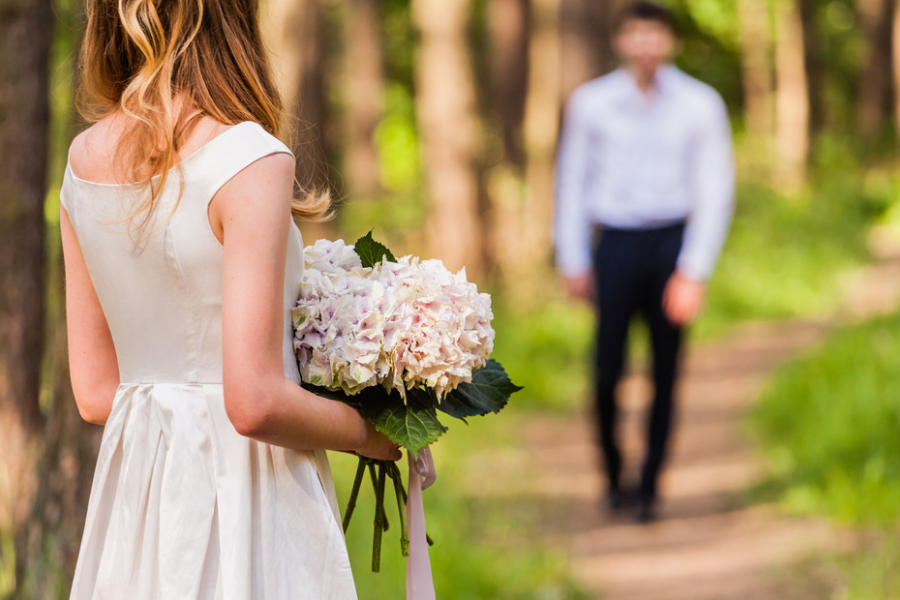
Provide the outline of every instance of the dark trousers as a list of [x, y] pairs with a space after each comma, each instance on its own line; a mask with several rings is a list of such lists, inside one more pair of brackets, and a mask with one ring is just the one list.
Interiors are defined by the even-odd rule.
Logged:
[[667, 282], [674, 270], [682, 242], [684, 226], [680, 224], [657, 229], [643, 230], [621, 230], [604, 228], [595, 252], [594, 263], [598, 291], [599, 321], [596, 350], [596, 396], [601, 445], [611, 489], [619, 489], [622, 461], [616, 438], [617, 410], [615, 392], [623, 371], [629, 326], [633, 316], [639, 312], [645, 319], [649, 327], [652, 352], [652, 373], [655, 392], [647, 426], [647, 452], [641, 475], [641, 496], [653, 499], [656, 495], [658, 478], [666, 453], [673, 413], [673, 394], [683, 330], [669, 321], [662, 308], [663, 293]]

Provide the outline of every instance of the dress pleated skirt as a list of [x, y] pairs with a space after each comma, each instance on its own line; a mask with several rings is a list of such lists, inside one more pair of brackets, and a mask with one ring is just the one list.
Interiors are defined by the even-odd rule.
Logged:
[[106, 426], [96, 468], [71, 600], [341, 600], [357, 598], [333, 492], [330, 472], [324, 452], [295, 452], [239, 436], [225, 414], [221, 384], [191, 383], [121, 384]]

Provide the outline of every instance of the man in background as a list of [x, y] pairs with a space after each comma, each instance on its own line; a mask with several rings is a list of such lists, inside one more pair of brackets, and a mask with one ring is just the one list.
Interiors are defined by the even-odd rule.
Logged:
[[729, 121], [725, 105], [716, 91], [669, 64], [677, 42], [673, 20], [666, 8], [640, 1], [623, 11], [612, 42], [623, 67], [577, 88], [567, 103], [557, 162], [557, 217], [555, 227], [557, 263], [571, 297], [596, 300], [599, 314], [596, 350], [596, 397], [600, 439], [608, 482], [607, 504], [614, 510], [623, 504], [621, 483], [622, 461], [616, 438], [616, 387], [622, 375], [630, 320], [638, 312], [646, 319], [650, 332], [655, 393], [648, 421], [647, 446], [638, 495], [638, 521], [650, 521], [655, 515], [658, 478], [665, 458], [673, 414], [673, 390], [676, 381], [684, 328], [698, 316], [705, 299], [705, 283], [711, 274], [726, 237], [732, 215], [734, 170]]

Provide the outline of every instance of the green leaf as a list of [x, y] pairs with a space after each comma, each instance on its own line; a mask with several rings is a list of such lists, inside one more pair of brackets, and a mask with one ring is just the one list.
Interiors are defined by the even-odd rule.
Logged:
[[451, 416], [462, 419], [471, 416], [481, 416], [491, 413], [497, 413], [507, 404], [511, 395], [523, 388], [513, 384], [501, 364], [493, 359], [489, 359], [485, 366], [473, 372], [472, 383], [461, 383], [457, 388], [445, 396], [437, 408]]
[[353, 248], [360, 258], [363, 267], [371, 268], [382, 261], [382, 259], [386, 259], [390, 262], [396, 262], [396, 258], [387, 247], [373, 239], [372, 234], [372, 229], [367, 234], [367, 235], [357, 240]]
[[420, 450], [433, 443], [447, 430], [439, 421], [434, 410], [415, 400], [413, 394], [409, 394], [406, 404], [394, 404], [381, 412], [372, 419], [377, 429], [388, 436], [391, 440], [410, 451], [415, 459]]
[[302, 388], [307, 390], [318, 396], [332, 400], [340, 401], [355, 406], [356, 402], [353, 400], [354, 396], [348, 395], [341, 390], [333, 390], [327, 387], [316, 385], [305, 381], [300, 384]]
[[379, 385], [367, 388], [354, 395], [347, 394], [341, 389], [334, 390], [328, 387], [320, 386], [307, 382], [302, 382], [300, 386], [321, 397], [342, 402], [358, 409], [365, 417], [372, 418], [390, 406], [403, 402], [402, 397], [395, 391], [389, 392]]
[[378, 430], [385, 434], [394, 442], [409, 450], [415, 458], [421, 449], [437, 440], [447, 430], [439, 421], [435, 410], [436, 398], [432, 390], [416, 389], [408, 390], [406, 402], [396, 390], [388, 391], [379, 385], [367, 388], [355, 395], [349, 395], [340, 390], [333, 390], [303, 382], [302, 387], [319, 396], [348, 404], [359, 410], [362, 415], [372, 420]]

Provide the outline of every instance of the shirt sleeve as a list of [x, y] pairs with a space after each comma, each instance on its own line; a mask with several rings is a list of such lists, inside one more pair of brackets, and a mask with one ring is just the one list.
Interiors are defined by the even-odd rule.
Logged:
[[566, 107], [556, 164], [556, 217], [554, 227], [554, 236], [556, 252], [556, 263], [560, 272], [567, 276], [579, 276], [591, 269], [591, 235], [592, 225], [585, 209], [586, 201], [584, 194], [588, 166], [589, 138], [588, 126], [584, 104], [584, 90], [577, 90], [571, 97]]
[[693, 206], [687, 222], [682, 249], [678, 258], [678, 270], [691, 279], [706, 281], [712, 273], [724, 243], [732, 220], [735, 179], [735, 169], [729, 120], [723, 101], [716, 95], [712, 111], [703, 121], [696, 143], [690, 167], [692, 186], [695, 198]]

